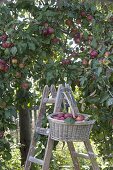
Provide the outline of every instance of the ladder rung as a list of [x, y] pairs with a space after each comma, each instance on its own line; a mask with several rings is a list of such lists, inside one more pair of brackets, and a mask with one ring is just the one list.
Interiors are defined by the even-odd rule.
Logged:
[[29, 161], [37, 164], [42, 165], [44, 164], [44, 161], [40, 159], [34, 158], [36, 157], [29, 156]]
[[76, 153], [77, 155], [77, 157], [81, 157], [86, 159], [90, 159], [88, 154], [80, 153]]
[[43, 103], [55, 103], [55, 98], [44, 98], [43, 101]]
[[50, 132], [50, 131], [49, 127], [48, 129], [37, 127], [36, 130], [37, 133], [43, 135], [48, 136]]

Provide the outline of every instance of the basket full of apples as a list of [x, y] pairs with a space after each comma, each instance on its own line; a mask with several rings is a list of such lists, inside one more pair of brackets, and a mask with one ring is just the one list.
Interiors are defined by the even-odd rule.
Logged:
[[81, 114], [79, 113], [74, 115], [74, 117], [72, 113], [57, 112], [59, 113], [51, 114], [48, 116], [48, 120], [50, 125], [50, 130], [51, 138], [55, 140], [62, 141], [81, 141], [89, 139], [89, 136], [92, 128], [95, 121], [96, 120], [91, 120], [89, 115], [85, 114]]

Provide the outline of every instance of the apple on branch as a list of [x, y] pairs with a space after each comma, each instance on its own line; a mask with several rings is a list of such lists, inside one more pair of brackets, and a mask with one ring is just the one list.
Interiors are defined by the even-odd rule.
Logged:
[[98, 52], [95, 50], [91, 50], [90, 53], [91, 58], [93, 59], [97, 57], [98, 56]]
[[21, 85], [22, 89], [26, 90], [29, 89], [29, 82], [25, 81], [27, 82], [23, 82]]
[[17, 64], [18, 63], [18, 59], [15, 57], [13, 57], [11, 61], [13, 65], [14, 64]]
[[20, 63], [19, 65], [19, 69], [20, 67], [21, 69], [25, 67], [25, 64], [24, 63]]
[[73, 25], [73, 21], [71, 19], [67, 19], [65, 22], [66, 25], [70, 27]]

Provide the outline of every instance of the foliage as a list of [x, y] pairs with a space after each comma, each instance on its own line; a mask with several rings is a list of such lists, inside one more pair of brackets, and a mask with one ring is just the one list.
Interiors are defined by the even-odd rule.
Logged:
[[[98, 144], [99, 154], [105, 159], [112, 163], [113, 137], [113, 86], [112, 88], [113, 80], [113, 42], [113, 26], [112, 24], [113, 20], [112, 7], [108, 8], [103, 6], [85, 2], [74, 1], [70, 4], [69, 0], [66, 0], [64, 4], [62, 0], [59, 4], [53, 2], [42, 4], [42, 0], [36, 3], [33, 1], [18, 1], [15, 3], [11, 2], [0, 6], [0, 83], [0, 131], [3, 132], [8, 130], [14, 128], [14, 123], [12, 117], [16, 115], [17, 106], [22, 105], [25, 107], [29, 107], [34, 104], [34, 95], [30, 90], [34, 82], [35, 83], [37, 91], [42, 88], [46, 84], [50, 85], [68, 82], [74, 91], [77, 84], [81, 93], [78, 103], [81, 112], [85, 112], [92, 115], [97, 120], [93, 130], [92, 137], [96, 144]], [[9, 136], [5, 133], [4, 137], [0, 139], [0, 150], [2, 158], [6, 160], [10, 158], [9, 154], [10, 148], [7, 141], [10, 140]], [[5, 148], [7, 152], [3, 152]], [[26, 95], [29, 96], [25, 98]]]

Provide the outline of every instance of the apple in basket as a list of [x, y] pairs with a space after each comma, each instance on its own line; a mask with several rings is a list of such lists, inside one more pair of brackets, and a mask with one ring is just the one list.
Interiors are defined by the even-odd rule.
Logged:
[[85, 116], [83, 115], [79, 115], [74, 119], [77, 121], [81, 121], [85, 120]]
[[71, 113], [68, 113], [64, 114], [64, 116], [65, 120], [67, 118], [73, 118], [73, 115]]
[[73, 118], [73, 115], [70, 113], [58, 112], [58, 113], [52, 116], [52, 118], [59, 120], [64, 120], [68, 118]]
[[63, 112], [59, 112], [51, 117], [54, 119], [60, 120], [64, 120], [64, 113]]

